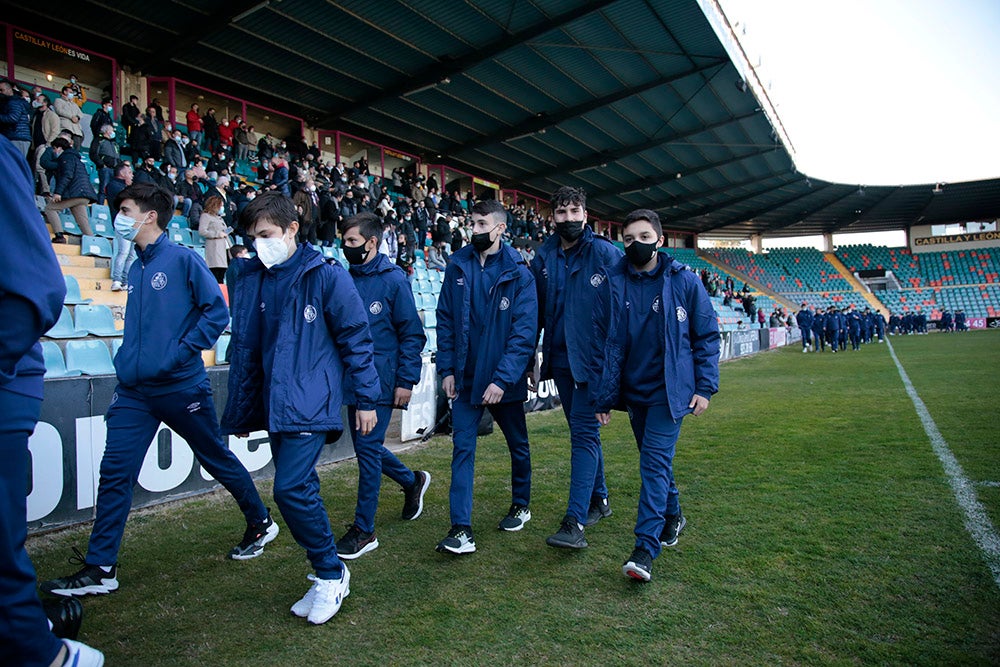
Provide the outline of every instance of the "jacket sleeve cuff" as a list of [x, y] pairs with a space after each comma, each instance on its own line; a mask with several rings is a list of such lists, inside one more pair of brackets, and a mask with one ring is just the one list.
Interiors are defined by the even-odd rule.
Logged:
[[355, 406], [357, 410], [372, 411], [377, 409], [377, 405], [374, 403], [365, 402], [358, 400]]
[[508, 383], [500, 379], [495, 378], [491, 381], [504, 392], [508, 391], [509, 387]]
[[396, 388], [400, 388], [408, 390], [412, 390], [415, 384], [411, 383], [402, 381], [396, 381]]

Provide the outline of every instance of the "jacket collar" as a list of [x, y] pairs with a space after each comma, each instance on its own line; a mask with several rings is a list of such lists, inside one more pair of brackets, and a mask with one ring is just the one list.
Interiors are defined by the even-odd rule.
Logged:
[[357, 265], [352, 265], [348, 268], [351, 274], [357, 276], [369, 276], [391, 271], [396, 267], [385, 254], [378, 252], [376, 257], [365, 264]]
[[136, 252], [144, 264], [147, 264], [155, 258], [162, 250], [165, 247], [171, 243], [166, 233], [162, 231], [160, 235], [153, 243], [147, 244], [146, 249], [141, 249], [136, 245]]
[[[497, 260], [501, 265], [501, 275], [514, 271], [517, 265], [526, 265], [519, 253], [506, 243], [501, 243]], [[470, 244], [463, 247], [451, 255], [452, 262], [457, 264], [463, 273], [467, 273], [473, 268], [479, 264], [478, 254]]]

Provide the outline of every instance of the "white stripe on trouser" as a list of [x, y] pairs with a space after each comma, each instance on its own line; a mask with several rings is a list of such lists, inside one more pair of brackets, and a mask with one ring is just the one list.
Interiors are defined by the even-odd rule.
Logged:
[[890, 353], [895, 363], [905, 388], [913, 403], [932, 445], [933, 449], [943, 466], [951, 488], [959, 505], [965, 514], [965, 527], [981, 550], [997, 586], [1000, 587], [1000, 537], [981, 503], [978, 500], [973, 484], [965, 474], [961, 466], [950, 449], [922, 400], [921, 400], [895, 352], [891, 342], [887, 341]]

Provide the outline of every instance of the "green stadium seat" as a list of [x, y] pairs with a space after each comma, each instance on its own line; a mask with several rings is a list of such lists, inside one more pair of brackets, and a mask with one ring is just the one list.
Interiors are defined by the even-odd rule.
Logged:
[[229, 363], [228, 355], [231, 338], [230, 334], [224, 334], [219, 337], [215, 347], [216, 361], [216, 365], [227, 364]]
[[79, 329], [83, 329], [96, 336], [114, 337], [123, 335], [121, 331], [117, 330], [114, 324], [114, 317], [110, 308], [104, 305], [80, 305], [75, 308], [76, 325]]
[[63, 302], [66, 305], [78, 305], [91, 303], [92, 299], [88, 298], [86, 299], [82, 298], [80, 287], [76, 278], [71, 275], [64, 275], [64, 279], [66, 287], [66, 295]]
[[117, 355], [118, 351], [122, 345], [123, 341], [123, 337], [119, 336], [120, 337], [113, 338], [111, 342], [111, 352], [112, 360]]
[[51, 341], [42, 341], [43, 356], [45, 365], [45, 378], [56, 378], [77, 377], [83, 374], [80, 370], [68, 370], [62, 351], [56, 343]]
[[98, 236], [83, 236], [81, 243], [81, 255], [109, 258], [113, 256], [112, 248], [110, 239]]
[[113, 220], [108, 205], [91, 204], [90, 209], [89, 219], [92, 229], [98, 236], [113, 237], [114, 233], [113, 226]]
[[50, 338], [81, 338], [87, 336], [87, 332], [76, 327], [74, 323], [72, 314], [66, 306], [63, 306], [60, 316], [57, 322], [45, 335]]

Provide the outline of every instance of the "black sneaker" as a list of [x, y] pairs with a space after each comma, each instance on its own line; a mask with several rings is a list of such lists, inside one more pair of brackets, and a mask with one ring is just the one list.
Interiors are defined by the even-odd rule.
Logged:
[[403, 520], [413, 520], [417, 518], [421, 515], [423, 508], [423, 500], [431, 479], [430, 473], [425, 471], [414, 471], [415, 478], [413, 486], [408, 489], [404, 489], [405, 498], [401, 516]]
[[453, 525], [446, 538], [439, 542], [435, 549], [439, 552], [446, 552], [454, 554], [469, 554], [476, 551], [476, 547], [471, 528], [462, 526]]
[[623, 565], [622, 570], [624, 575], [633, 579], [644, 582], [650, 581], [651, 577], [652, 557], [646, 550], [639, 548], [635, 548], [627, 561]]
[[679, 535], [686, 525], [686, 520], [681, 511], [678, 515], [669, 515], [665, 516], [666, 522], [660, 537], [661, 546], [665, 548], [675, 546], [678, 542]]
[[117, 590], [119, 586], [116, 576], [117, 564], [111, 566], [110, 572], [106, 572], [101, 566], [86, 564], [84, 556], [77, 548], [73, 547], [74, 556], [69, 558], [70, 564], [82, 564], [83, 566], [80, 570], [69, 576], [43, 582], [40, 587], [43, 592], [66, 597], [93, 594], [106, 594]]
[[82, 622], [83, 606], [80, 601], [72, 597], [67, 598], [49, 598], [42, 601], [43, 609], [50, 622], [52, 633], [62, 639], [76, 640]]
[[352, 560], [378, 548], [379, 544], [378, 540], [374, 532], [363, 532], [356, 524], [349, 526], [344, 536], [336, 542], [336, 548], [339, 558], [346, 560]]
[[229, 558], [237, 560], [248, 560], [259, 556], [263, 551], [264, 545], [275, 539], [279, 532], [279, 528], [268, 513], [267, 517], [260, 523], [248, 525], [241, 542], [230, 551]]
[[610, 517], [613, 513], [610, 507], [608, 498], [594, 498], [591, 502], [586, 520], [583, 526], [592, 526], [602, 519]]
[[507, 515], [499, 522], [499, 529], [510, 532], [520, 531], [531, 518], [531, 514], [528, 506], [515, 504], [512, 504]]
[[585, 538], [583, 526], [572, 516], [566, 515], [563, 520], [558, 531], [546, 539], [546, 543], [550, 546], [562, 548], [577, 549], [582, 549], [589, 546]]

